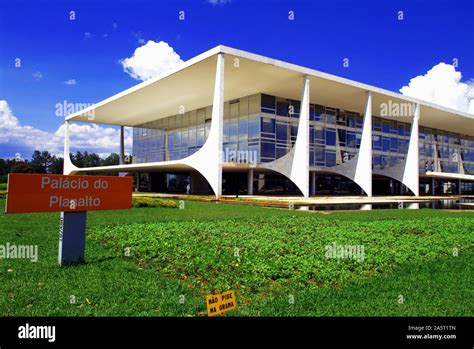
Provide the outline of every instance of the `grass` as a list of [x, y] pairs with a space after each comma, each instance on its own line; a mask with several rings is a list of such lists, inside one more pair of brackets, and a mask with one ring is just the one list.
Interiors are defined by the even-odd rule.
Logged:
[[[422, 262], [451, 255], [455, 247], [460, 254], [466, 252], [473, 241], [471, 234], [474, 224], [473, 220], [457, 217], [418, 221], [408, 220], [397, 221], [391, 220], [353, 223], [349, 220], [338, 221], [313, 217], [277, 217], [270, 219], [261, 217], [210, 221], [196, 221], [149, 223], [135, 223], [123, 226], [112, 225], [91, 228], [90, 237], [102, 241], [118, 253], [128, 248], [133, 256], [141, 265], [158, 270], [170, 277], [185, 280], [194, 287], [208, 293], [215, 290], [238, 289], [241, 295], [252, 295], [273, 287], [295, 289], [329, 287], [338, 287], [354, 277], [368, 277], [378, 273], [389, 273], [407, 261]], [[364, 246], [364, 259], [326, 259], [326, 246]]]
[[[381, 210], [324, 214], [257, 207], [186, 201], [184, 209], [150, 208], [134, 208], [128, 211], [89, 211], [86, 250], [86, 265], [59, 269], [57, 262], [59, 214], [0, 215], [0, 244], [38, 244], [40, 258], [36, 264], [26, 260], [0, 259], [0, 315], [29, 316], [33, 315], [102, 316], [106, 315], [187, 316], [205, 315], [205, 295], [212, 290], [223, 291], [229, 288], [236, 290], [238, 308], [227, 315], [256, 315], [279, 316], [311, 315], [372, 316], [380, 315], [419, 316], [472, 316], [472, 276], [474, 213], [427, 210]], [[340, 244], [362, 244], [365, 248], [365, 259], [362, 263], [349, 259], [324, 259], [324, 246], [333, 242]], [[123, 254], [128, 246], [131, 252], [130, 258]], [[403, 305], [398, 302], [400, 294], [404, 299]], [[453, 257], [454, 247], [460, 253]], [[1, 210], [5, 200], [0, 200]]]

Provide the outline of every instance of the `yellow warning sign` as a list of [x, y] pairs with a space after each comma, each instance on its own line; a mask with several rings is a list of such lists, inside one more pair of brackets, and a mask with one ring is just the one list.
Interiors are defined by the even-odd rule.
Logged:
[[236, 308], [235, 291], [228, 291], [220, 294], [206, 296], [206, 302], [207, 306], [208, 316], [214, 316], [223, 314], [227, 312]]

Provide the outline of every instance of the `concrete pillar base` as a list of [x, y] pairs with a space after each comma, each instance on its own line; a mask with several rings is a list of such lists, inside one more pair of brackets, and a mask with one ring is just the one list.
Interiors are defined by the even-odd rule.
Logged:
[[253, 169], [249, 169], [248, 173], [247, 182], [247, 195], [253, 195], [253, 183], [254, 173]]

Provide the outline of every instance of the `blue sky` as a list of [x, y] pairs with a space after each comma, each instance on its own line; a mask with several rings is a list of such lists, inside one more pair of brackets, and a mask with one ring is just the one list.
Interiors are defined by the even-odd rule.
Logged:
[[[371, 1], [334, 0], [330, 1], [253, 1], [233, 0], [218, 4], [203, 0], [191, 1], [81, 1], [47, 0], [26, 1], [8, 0], [0, 4], [0, 100], [5, 100], [18, 122], [44, 132], [42, 138], [57, 131], [63, 119], [55, 115], [55, 104], [64, 101], [86, 103], [94, 103], [140, 82], [124, 72], [119, 60], [132, 56], [136, 48], [149, 40], [167, 42], [184, 61], [217, 45], [222, 44], [305, 66], [398, 92], [401, 87], [408, 84], [411, 78], [422, 75], [441, 62], [452, 64], [454, 58], [458, 60], [457, 71], [461, 72], [465, 83], [474, 78], [474, 1], [411, 0]], [[24, 145], [7, 132], [15, 132], [4, 127], [0, 131], [0, 157], [10, 157], [18, 148], [26, 154], [32, 146], [31, 142]], [[178, 15], [180, 10], [185, 11], [185, 20], [180, 22]], [[294, 21], [288, 20], [288, 11], [294, 11]], [[349, 58], [349, 67], [343, 67], [343, 58]], [[76, 20], [70, 20], [70, 11], [75, 11]], [[21, 59], [21, 67], [14, 67], [17, 58]], [[403, 11], [403, 20], [398, 20], [398, 11]], [[75, 80], [72, 86], [64, 82]]]

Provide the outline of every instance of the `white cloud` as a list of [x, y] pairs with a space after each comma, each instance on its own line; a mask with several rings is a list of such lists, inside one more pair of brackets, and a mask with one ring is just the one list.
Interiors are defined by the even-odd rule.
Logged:
[[[14, 116], [8, 104], [5, 100], [0, 100], [0, 127], [4, 126], [9, 127], [13, 127], [19, 124], [19, 123], [18, 119]], [[2, 134], [0, 134], [1, 138]]]
[[84, 39], [88, 39], [92, 37], [92, 33], [90, 32], [84, 32]]
[[[17, 146], [30, 152], [30, 154], [35, 150], [46, 150], [54, 154], [62, 154], [64, 142], [64, 123], [53, 133], [37, 129], [26, 125], [24, 127], [14, 115], [6, 100], [0, 100], [0, 144], [7, 144], [14, 147]], [[71, 151], [75, 152], [76, 150], [107, 154], [119, 151], [120, 131], [118, 128], [108, 127], [102, 127], [95, 124], [80, 124], [72, 123], [70, 126], [70, 131]], [[132, 144], [132, 128], [126, 128], [124, 137], [127, 154], [130, 152]]]
[[64, 81], [64, 83], [65, 85], [72, 86], [77, 84], [77, 81], [74, 79], [70, 79], [66, 81]]
[[40, 72], [38, 71], [32, 74], [32, 75], [34, 79], [38, 81], [42, 79], [43, 78], [43, 74]]
[[178, 54], [165, 41], [156, 42], [149, 40], [146, 44], [137, 48], [132, 56], [124, 59], [120, 61], [125, 72], [135, 79], [140, 80], [146, 80], [156, 76], [182, 63], [183, 63]]
[[474, 81], [461, 82], [462, 75], [461, 72], [455, 70], [454, 66], [442, 62], [432, 67], [426, 74], [412, 78], [407, 86], [403, 86], [400, 90], [402, 94], [424, 100], [457, 110], [474, 114]]

